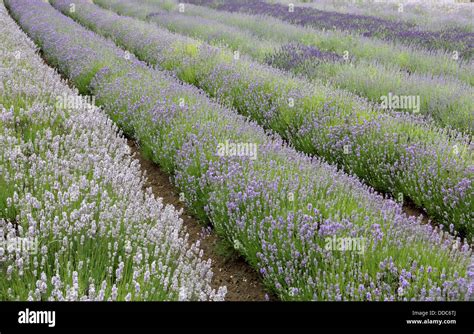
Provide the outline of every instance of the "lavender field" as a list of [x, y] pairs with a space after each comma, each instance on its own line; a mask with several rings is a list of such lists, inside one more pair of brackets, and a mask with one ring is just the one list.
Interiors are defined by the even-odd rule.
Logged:
[[474, 36], [471, 4], [429, 5], [383, 3], [339, 4], [326, 0], [312, 2], [255, 0], [0, 0], [0, 301], [474, 301]]

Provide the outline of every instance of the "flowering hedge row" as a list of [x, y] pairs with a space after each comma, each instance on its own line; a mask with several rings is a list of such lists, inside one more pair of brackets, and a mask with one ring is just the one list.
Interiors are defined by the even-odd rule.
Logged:
[[178, 212], [143, 189], [144, 180], [137, 161], [131, 158], [125, 139], [117, 134], [117, 128], [104, 113], [68, 87], [52, 69], [45, 65], [37, 53], [36, 47], [16, 25], [0, 1], [0, 300], [222, 300], [226, 289], [216, 291], [211, 288], [212, 273], [209, 261], [203, 261], [197, 244], [189, 245]]
[[[242, 116], [209, 100], [202, 92], [163, 73], [149, 68], [103, 39], [90, 33], [40, 0], [7, 0], [8, 7], [24, 29], [41, 45], [44, 55], [50, 63], [55, 63], [72, 82], [80, 82], [83, 88], [94, 92], [98, 102], [120, 126], [139, 140], [144, 151], [166, 170], [174, 173], [174, 179], [188, 203], [203, 219], [207, 217], [219, 234], [227, 238], [234, 246], [262, 275], [266, 283], [284, 300], [420, 300], [469, 299], [474, 291], [471, 281], [474, 274], [469, 267], [473, 261], [471, 248], [450, 236], [403, 214], [400, 205], [379, 195], [356, 179], [327, 164], [299, 153]], [[258, 148], [252, 153], [235, 151], [234, 143]], [[356, 241], [342, 246], [340, 240]]]
[[322, 51], [314, 47], [299, 43], [288, 43], [284, 44], [263, 40], [236, 27], [228, 26], [212, 19], [191, 16], [176, 12], [163, 12], [163, 3], [155, 4], [145, 1], [117, 0], [95, 0], [103, 7], [112, 9], [121, 15], [126, 15], [150, 21], [164, 28], [177, 33], [200, 39], [216, 46], [225, 45], [234, 50], [238, 50], [250, 55], [261, 62], [266, 62], [275, 67], [291, 71], [311, 79], [323, 81], [366, 97], [374, 103], [380, 103], [391, 94], [399, 99], [409, 98], [410, 104], [400, 103], [394, 106], [396, 110], [429, 115], [441, 126], [450, 126], [459, 130], [472, 133], [474, 129], [474, 98], [474, 88], [453, 78], [439, 77], [434, 79], [431, 75], [403, 72], [398, 66], [370, 63], [365, 60], [353, 62], [349, 57], [345, 60], [343, 56], [335, 53]]
[[[112, 39], [142, 59], [163, 69], [171, 70], [181, 79], [202, 89], [225, 104], [233, 107], [242, 114], [251, 118], [267, 129], [271, 129], [289, 141], [297, 149], [309, 154], [323, 157], [328, 161], [342, 167], [345, 171], [356, 175], [378, 190], [394, 194], [396, 198], [408, 197], [418, 206], [426, 209], [430, 216], [446, 226], [454, 225], [456, 229], [470, 240], [473, 235], [474, 206], [473, 163], [474, 144], [468, 135], [464, 136], [454, 131], [440, 130], [426, 120], [404, 113], [386, 113], [344, 91], [335, 90], [330, 87], [314, 84], [267, 66], [256, 63], [242, 56], [237, 60], [229, 50], [216, 48], [192, 39], [175, 34], [152, 25], [129, 17], [123, 17], [85, 1], [53, 0], [53, 5], [97, 32]], [[76, 8], [73, 13], [68, 10], [73, 2]]]

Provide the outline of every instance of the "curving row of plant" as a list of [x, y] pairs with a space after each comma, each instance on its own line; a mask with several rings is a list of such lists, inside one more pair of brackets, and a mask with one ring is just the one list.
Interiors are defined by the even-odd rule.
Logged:
[[383, 103], [388, 108], [390, 98], [407, 101], [394, 106], [396, 110], [426, 115], [430, 115], [441, 127], [448, 126], [471, 133], [474, 129], [474, 89], [469, 85], [445, 78], [434, 78], [430, 75], [404, 72], [397, 66], [390, 66], [362, 61], [352, 62], [349, 57], [345, 60], [343, 55], [322, 51], [314, 47], [298, 43], [284, 44], [266, 41], [236, 27], [229, 26], [211, 19], [186, 15], [176, 12], [159, 12], [164, 5], [153, 4], [146, 0], [133, 1], [129, 0], [96, 0], [96, 3], [105, 8], [111, 9], [121, 15], [136, 17], [158, 24], [162, 28], [198, 39], [217, 46], [224, 46], [248, 54], [257, 60], [311, 79], [328, 82], [334, 86], [348, 90], [368, 99], [376, 104]]
[[[290, 142], [296, 149], [312, 155], [320, 156], [350, 173], [358, 176], [371, 186], [381, 191], [394, 194], [396, 198], [409, 198], [418, 206], [425, 209], [431, 217], [448, 226], [453, 225], [463, 235], [471, 239], [474, 228], [471, 223], [474, 219], [473, 148], [471, 137], [454, 131], [440, 130], [424, 119], [403, 113], [388, 114], [373, 108], [366, 101], [358, 99], [349, 93], [321, 85], [317, 85], [267, 66], [256, 63], [242, 56], [237, 60], [229, 50], [216, 48], [195, 40], [181, 36], [129, 17], [123, 17], [85, 1], [53, 0], [52, 4], [88, 27], [109, 38], [149, 63], [174, 72], [181, 80], [199, 87], [226, 105], [233, 107], [243, 115], [251, 118], [267, 129], [271, 129]], [[73, 2], [77, 8], [73, 13], [68, 10]]]
[[210, 261], [203, 261], [198, 244], [189, 245], [178, 212], [142, 189], [144, 181], [137, 161], [131, 158], [129, 149], [124, 138], [117, 134], [117, 128], [104, 113], [67, 86], [57, 73], [42, 61], [33, 42], [27, 38], [8, 14], [0, 0], [0, 300], [96, 300], [223, 300], [226, 289], [211, 289], [212, 272]]
[[[7, 0], [8, 7], [20, 24], [41, 47], [45, 57], [73, 82], [94, 93], [98, 103], [125, 130], [140, 140], [143, 150], [167, 171], [174, 173], [174, 181], [182, 191], [189, 206], [203, 218], [207, 217], [214, 226], [262, 275], [266, 283], [284, 300], [467, 300], [473, 294], [472, 248], [449, 235], [404, 215], [399, 204], [382, 197], [356, 179], [323, 162], [294, 151], [278, 138], [267, 133], [260, 127], [234, 112], [211, 101], [197, 88], [178, 82], [175, 78], [146, 66], [105, 40], [87, 31], [40, 0]], [[339, 247], [338, 239], [359, 242], [353, 247]], [[238, 151], [233, 144], [243, 144], [248, 150]], [[104, 14], [97, 11], [96, 19]], [[85, 9], [76, 6], [76, 12]]]

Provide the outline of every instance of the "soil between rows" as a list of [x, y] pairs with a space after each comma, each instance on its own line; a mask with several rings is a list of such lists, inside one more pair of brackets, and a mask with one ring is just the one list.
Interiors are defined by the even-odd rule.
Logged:
[[134, 158], [140, 162], [142, 172], [146, 172], [146, 182], [145, 187], [151, 187], [154, 195], [163, 198], [163, 203], [172, 205], [178, 210], [183, 209], [182, 219], [189, 235], [189, 242], [193, 243], [200, 240], [200, 247], [204, 253], [203, 259], [212, 259], [212, 267], [214, 274], [212, 283], [213, 289], [225, 285], [228, 291], [226, 297], [226, 301], [262, 301], [266, 300], [265, 295], [267, 294], [272, 301], [277, 298], [273, 296], [265, 288], [258, 273], [247, 264], [242, 258], [235, 255], [222, 255], [219, 249], [223, 247], [219, 238], [214, 231], [203, 233], [204, 225], [188, 213], [184, 203], [179, 200], [179, 190], [169, 181], [169, 175], [165, 173], [154, 163], [146, 158], [141, 152], [134, 141], [128, 140]]

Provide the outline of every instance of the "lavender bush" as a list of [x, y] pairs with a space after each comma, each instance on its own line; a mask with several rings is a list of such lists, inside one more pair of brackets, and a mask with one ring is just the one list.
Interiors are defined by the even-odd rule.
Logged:
[[211, 288], [212, 271], [210, 261], [204, 261], [198, 244], [189, 244], [178, 212], [147, 191], [142, 190], [144, 181], [139, 164], [130, 155], [130, 150], [124, 138], [117, 134], [117, 128], [103, 112], [89, 103], [66, 85], [52, 69], [46, 66], [36, 52], [36, 47], [24, 34], [6, 12], [4, 5], [0, 4], [0, 300], [56, 300], [63, 301], [86, 300], [104, 301], [127, 300], [223, 300], [226, 288], [215, 290]]
[[165, 28], [174, 32], [185, 34], [189, 36], [218, 46], [227, 47], [233, 50], [237, 50], [243, 53], [248, 54], [257, 59], [264, 60], [268, 54], [273, 53], [280, 44], [257, 37], [249, 32], [243, 31], [235, 27], [225, 25], [211, 19], [186, 16], [172, 12], [160, 11], [162, 7], [145, 2], [141, 3], [137, 7], [137, 2], [127, 1], [110, 1], [96, 1], [100, 6], [112, 9], [121, 15], [126, 15], [141, 18], [156, 23]]
[[328, 161], [344, 168], [347, 172], [357, 175], [378, 190], [392, 194], [396, 197], [408, 197], [418, 206], [425, 209], [435, 220], [449, 227], [452, 223], [462, 236], [472, 237], [474, 208], [472, 179], [473, 171], [473, 148], [470, 136], [447, 130], [439, 130], [432, 123], [421, 118], [402, 113], [387, 113], [373, 108], [367, 103], [346, 92], [296, 78], [275, 69], [255, 63], [242, 56], [236, 59], [234, 54], [228, 51], [209, 46], [204, 43], [177, 35], [140, 21], [120, 16], [84, 1], [74, 1], [77, 10], [73, 13], [69, 12], [70, 0], [55, 0], [52, 4], [94, 30], [112, 39], [147, 62], [173, 72], [183, 81], [194, 84], [222, 102], [237, 109], [240, 113], [253, 119], [266, 128], [271, 129], [282, 136], [298, 149], [308, 154], [322, 156]]
[[391, 95], [416, 101], [410, 107], [394, 108], [399, 111], [411, 112], [417, 114], [427, 114], [441, 127], [450, 127], [469, 134], [474, 132], [474, 98], [474, 89], [469, 85], [463, 84], [444, 78], [435, 78], [429, 75], [411, 74], [400, 72], [400, 68], [360, 61], [355, 64], [349, 59], [344, 60], [342, 56], [329, 52], [322, 51], [311, 46], [296, 43], [284, 44], [276, 53], [267, 56], [266, 62], [272, 66], [284, 69], [311, 79], [318, 79], [324, 82], [328, 82], [337, 87], [348, 90], [368, 99], [374, 103], [383, 105], [385, 98]]
[[[24, 29], [41, 45], [45, 58], [60, 65], [65, 73], [83, 72], [78, 69], [87, 68], [95, 74], [88, 82], [82, 81], [97, 96], [97, 101], [117, 122], [140, 140], [143, 149], [166, 170], [175, 173], [175, 182], [182, 190], [186, 201], [199, 214], [207, 218], [262, 275], [266, 283], [284, 300], [466, 300], [473, 294], [472, 250], [468, 244], [403, 214], [400, 205], [379, 195], [356, 179], [320, 161], [296, 152], [275, 135], [271, 135], [255, 124], [210, 100], [198, 89], [179, 82], [171, 76], [144, 66], [132, 56], [120, 57], [121, 51], [100, 37], [92, 35], [71, 20], [54, 11], [48, 4], [38, 0], [7, 0], [8, 7]], [[223, 142], [255, 144], [258, 149], [254, 159], [247, 155], [238, 155], [230, 150], [221, 155], [218, 149]], [[328, 240], [342, 237], [360, 239], [365, 246], [355, 251], [328, 246]], [[75, 59], [78, 49], [89, 57], [80, 65]], [[94, 57], [94, 44], [102, 46]], [[115, 58], [105, 58], [106, 54], [118, 54]], [[97, 72], [94, 63], [102, 66]], [[195, 52], [191, 47], [186, 52]]]
[[401, 71], [399, 67], [393, 66], [368, 63], [364, 60], [356, 62], [351, 56], [346, 59], [341, 55], [331, 52], [323, 51], [311, 46], [299, 43], [280, 44], [276, 43], [270, 44], [241, 31], [234, 27], [230, 27], [213, 20], [180, 15], [182, 13], [159, 13], [162, 7], [144, 2], [137, 7], [137, 1], [123, 0], [116, 1], [104, 0], [95, 0], [102, 6], [115, 10], [121, 15], [137, 16], [153, 22], [168, 30], [193, 37], [197, 37], [214, 45], [221, 46], [228, 46], [233, 50], [238, 50], [248, 54], [257, 60], [268, 63], [275, 67], [287, 70], [304, 76], [310, 79], [320, 80], [351, 91], [368, 98], [375, 103], [380, 103], [382, 98], [391, 95], [412, 97], [420, 100], [415, 110], [402, 108], [398, 110], [424, 114], [428, 114], [434, 118], [440, 126], [450, 126], [462, 131], [470, 132], [474, 127], [474, 101], [472, 97], [474, 93], [473, 87], [445, 78], [434, 78], [430, 75], [413, 73], [409, 74]]

